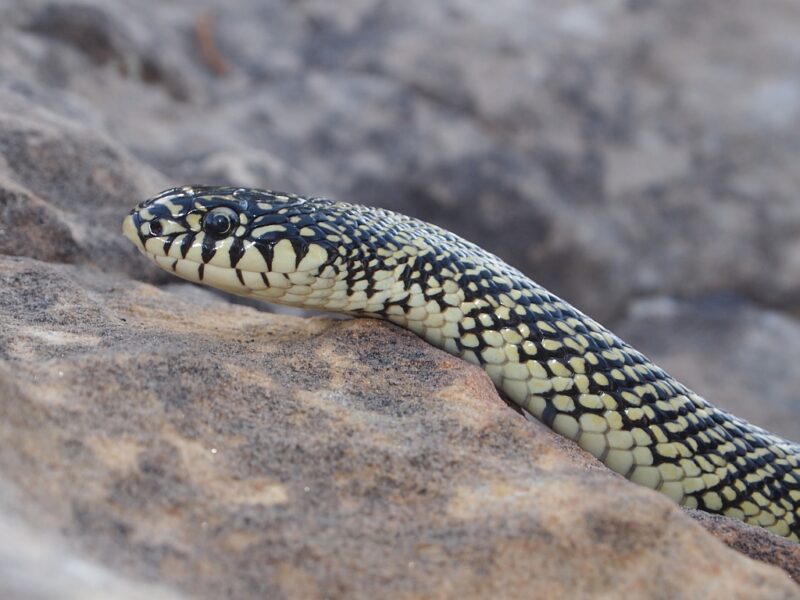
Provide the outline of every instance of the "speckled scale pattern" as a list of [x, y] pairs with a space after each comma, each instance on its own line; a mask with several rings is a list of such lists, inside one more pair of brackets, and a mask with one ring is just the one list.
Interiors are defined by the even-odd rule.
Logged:
[[[797, 541], [800, 537], [800, 446], [773, 435], [713, 406], [584, 314], [483, 249], [443, 229], [391, 211], [282, 193], [238, 188], [174, 187], [138, 206], [126, 219], [123, 230], [138, 247], [164, 268], [187, 279], [271, 302], [386, 319], [410, 330], [435, 345], [483, 368], [508, 399], [633, 481], [659, 491], [683, 505], [733, 517]], [[229, 235], [217, 238], [203, 231], [203, 216], [213, 210], [235, 210], [238, 225]]]

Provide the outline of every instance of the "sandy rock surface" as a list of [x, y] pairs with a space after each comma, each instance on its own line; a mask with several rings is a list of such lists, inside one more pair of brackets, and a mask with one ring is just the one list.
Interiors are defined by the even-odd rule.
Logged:
[[[488, 248], [604, 322], [710, 400], [788, 438], [800, 440], [797, 365], [800, 355], [800, 207], [797, 201], [800, 116], [798, 5], [787, 0], [650, 2], [506, 1], [492, 6], [459, 2], [212, 2], [0, 0], [0, 533], [0, 596], [151, 598], [153, 593], [208, 597], [582, 597], [796, 597], [799, 560], [794, 545], [726, 520], [697, 517], [724, 545], [659, 496], [623, 481], [565, 441], [507, 409], [481, 373], [385, 324], [277, 317], [181, 284], [145, 262], [119, 233], [120, 219], [134, 203], [168, 185], [192, 182], [263, 186], [399, 209], [449, 227]], [[781, 566], [784, 571], [744, 558], [742, 553]]]
[[742, 522], [692, 509], [686, 509], [686, 513], [691, 516], [710, 532], [730, 547], [758, 560], [779, 566], [787, 572], [796, 581], [800, 581], [800, 545], [774, 535], [762, 529], [750, 526]]
[[748, 559], [715, 540], [665, 498], [616, 477], [570, 443], [507, 408], [483, 372], [422, 343], [412, 335], [380, 322], [278, 317], [196, 293], [184, 296], [92, 270], [8, 257], [0, 260], [2, 286], [0, 394], [0, 472], [27, 500], [13, 511], [45, 530], [57, 530], [76, 548], [126, 577], [166, 584], [195, 597], [574, 597], [631, 594], [637, 597], [797, 597], [799, 588], [782, 571]]

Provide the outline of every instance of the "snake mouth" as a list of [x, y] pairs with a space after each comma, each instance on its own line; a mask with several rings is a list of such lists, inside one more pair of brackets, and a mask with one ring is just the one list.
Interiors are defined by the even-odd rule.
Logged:
[[265, 288], [269, 287], [261, 273], [257, 273], [233, 268], [204, 263], [185, 258], [176, 258], [172, 256], [151, 253], [143, 249], [143, 253], [164, 270], [173, 273], [186, 280], [196, 283], [203, 283], [239, 295], [247, 295]]
[[172, 273], [189, 282], [207, 285], [235, 295], [250, 297], [254, 296], [269, 301], [279, 303], [287, 303], [281, 298], [291, 291], [293, 284], [288, 275], [280, 273], [269, 273], [258, 271], [252, 271], [200, 262], [187, 258], [177, 257], [161, 254], [157, 254], [141, 249], [142, 253], [150, 259], [163, 270]]

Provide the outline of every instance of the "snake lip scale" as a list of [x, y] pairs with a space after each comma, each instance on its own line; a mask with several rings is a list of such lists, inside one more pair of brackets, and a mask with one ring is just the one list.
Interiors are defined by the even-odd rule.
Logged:
[[604, 462], [608, 467], [639, 484], [658, 490], [682, 505], [736, 518], [796, 541], [800, 540], [800, 447], [717, 408], [669, 375], [611, 332], [494, 255], [444, 229], [401, 214], [382, 209], [279, 192], [233, 187], [184, 186], [167, 190], [137, 205], [123, 221], [123, 233], [149, 258], [164, 269], [190, 281], [274, 303], [384, 319], [410, 330], [434, 345], [483, 368], [500, 391], [516, 405]]

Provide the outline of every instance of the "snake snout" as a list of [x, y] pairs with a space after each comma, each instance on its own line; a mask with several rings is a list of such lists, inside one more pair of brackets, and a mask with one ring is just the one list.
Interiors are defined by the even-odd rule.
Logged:
[[140, 218], [137, 210], [135, 209], [125, 217], [122, 224], [122, 229], [123, 235], [136, 245], [140, 251], [144, 251], [144, 244], [139, 234], [140, 228]]

